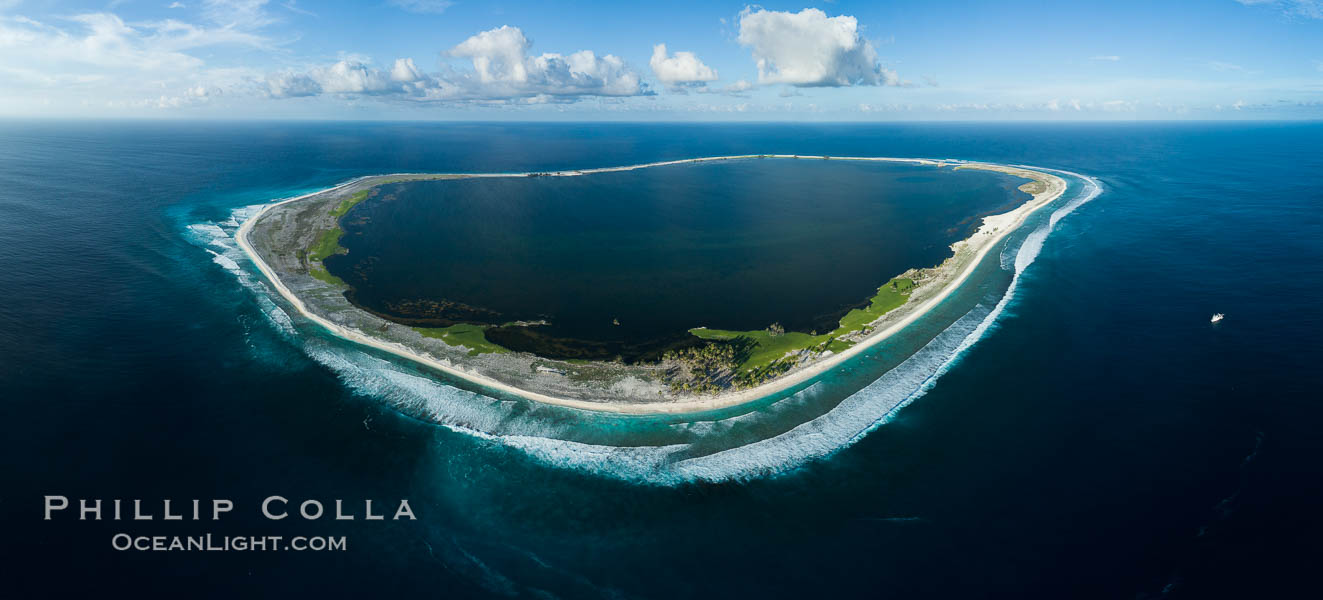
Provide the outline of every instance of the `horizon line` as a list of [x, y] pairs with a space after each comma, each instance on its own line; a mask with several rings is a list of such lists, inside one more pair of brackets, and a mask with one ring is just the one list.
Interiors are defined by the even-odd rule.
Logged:
[[745, 119], [740, 120], [676, 119], [635, 120], [625, 119], [430, 119], [408, 118], [345, 118], [262, 116], [245, 117], [189, 116], [34, 116], [0, 115], [0, 122], [141, 122], [164, 123], [243, 123], [413, 123], [478, 125], [483, 124], [574, 124], [695, 125], [887, 125], [920, 124], [1151, 124], [1159, 123], [1178, 124], [1202, 124], [1289, 123], [1294, 124], [1323, 123], [1323, 117], [1316, 116], [1297, 118], [1275, 116], [1267, 118], [1188, 118], [1070, 119], [935, 119], [841, 120], [835, 119], [805, 120]]

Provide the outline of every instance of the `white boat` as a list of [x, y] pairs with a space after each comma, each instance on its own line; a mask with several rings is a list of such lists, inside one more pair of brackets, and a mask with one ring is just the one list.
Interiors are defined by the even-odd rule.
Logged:
[[1225, 315], [1222, 313], [1215, 313], [1211, 318], [1211, 323], [1217, 323], [1224, 319]]

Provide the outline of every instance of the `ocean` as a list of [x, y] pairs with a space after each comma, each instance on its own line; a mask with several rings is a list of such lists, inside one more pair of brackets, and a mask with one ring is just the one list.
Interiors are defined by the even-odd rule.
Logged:
[[[0, 400], [4, 589], [16, 597], [72, 591], [199, 596], [421, 595], [451, 597], [631, 598], [801, 596], [1195, 598], [1274, 595], [1312, 583], [1323, 496], [1318, 303], [1323, 287], [1323, 123], [878, 124], [468, 124], [436, 123], [0, 121]], [[909, 339], [882, 348], [821, 382], [747, 409], [686, 419], [614, 419], [516, 402], [404, 366], [316, 331], [270, 294], [227, 237], [254, 206], [376, 173], [553, 171], [721, 155], [761, 153], [947, 158], [1029, 165], [1074, 173], [1069, 198], [1006, 247], [989, 273]], [[237, 508], [220, 521], [43, 521], [44, 495], [136, 500], [232, 498]], [[344, 535], [348, 549], [331, 552], [147, 552], [115, 550], [113, 535]], [[358, 507], [409, 500], [417, 521], [267, 520], [255, 508], [270, 495]]]

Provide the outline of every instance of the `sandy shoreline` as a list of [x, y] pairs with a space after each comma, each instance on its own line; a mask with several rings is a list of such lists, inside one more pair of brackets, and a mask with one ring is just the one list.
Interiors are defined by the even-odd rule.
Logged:
[[[558, 397], [520, 388], [419, 354], [402, 344], [383, 341], [335, 323], [310, 311], [302, 300], [288, 288], [251, 245], [248, 238], [255, 224], [272, 208], [341, 189], [371, 179], [417, 175], [413, 174], [392, 174], [357, 178], [333, 187], [266, 205], [242, 224], [236, 235], [238, 245], [279, 293], [305, 317], [338, 337], [401, 357], [490, 389], [543, 403], [587, 410], [639, 415], [696, 413], [732, 407], [758, 400], [807, 382], [892, 336], [926, 314], [962, 285], [979, 265], [988, 252], [1011, 232], [1017, 230], [1031, 214], [1059, 198], [1066, 188], [1064, 180], [1054, 175], [1024, 167], [942, 160], [874, 157], [839, 157], [767, 154], [698, 158], [594, 169], [531, 173], [465, 174], [445, 175], [454, 178], [552, 176], [575, 176], [690, 163], [763, 158], [892, 162], [939, 166], [951, 164], [963, 167], [1002, 172], [1043, 182], [1045, 189], [1014, 210], [985, 218], [983, 224], [974, 235], [953, 245], [953, 250], [975, 246], [974, 256], [966, 260], [958, 275], [942, 287], [940, 291], [913, 307], [903, 305], [895, 310], [907, 313], [900, 320], [872, 333], [846, 350], [793, 370], [781, 377], [752, 388], [689, 399], [636, 402], [591, 401]], [[959, 250], [951, 260], [962, 261]]]

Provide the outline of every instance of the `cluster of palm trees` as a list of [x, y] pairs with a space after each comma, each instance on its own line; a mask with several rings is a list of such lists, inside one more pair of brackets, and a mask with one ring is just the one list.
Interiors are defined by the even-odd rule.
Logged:
[[667, 351], [662, 356], [663, 362], [678, 363], [668, 371], [669, 387], [676, 392], [715, 393], [726, 387], [725, 382], [729, 380], [730, 374], [739, 365], [738, 350], [735, 344], [723, 343], [710, 343], [699, 346]]
[[[736, 339], [680, 349], [666, 351], [662, 356], [663, 365], [667, 365], [666, 380], [672, 392], [705, 393], [717, 393], [727, 388], [743, 389], [757, 386], [790, 371], [799, 361], [801, 355], [797, 354], [781, 358], [763, 366], [740, 371], [740, 367], [747, 361], [757, 342], [749, 336], [741, 336]], [[768, 328], [769, 334], [777, 335], [785, 333], [778, 323]], [[833, 338], [810, 350], [821, 352], [832, 342]]]
[[740, 373], [733, 378], [733, 383], [737, 389], [754, 387], [782, 375], [794, 367], [798, 360], [797, 355], [779, 359], [765, 366]]

